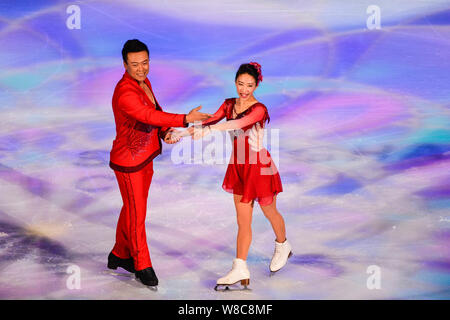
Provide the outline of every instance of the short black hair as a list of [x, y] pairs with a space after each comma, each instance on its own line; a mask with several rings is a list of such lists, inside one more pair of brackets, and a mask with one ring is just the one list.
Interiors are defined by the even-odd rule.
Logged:
[[241, 74], [248, 74], [254, 78], [257, 86], [259, 83], [259, 73], [256, 67], [253, 65], [249, 63], [243, 63], [245, 64], [241, 64], [237, 72], [236, 71], [235, 82]]
[[146, 44], [136, 39], [132, 39], [127, 41], [126, 41], [123, 47], [122, 52], [123, 61], [127, 64], [127, 54], [130, 52], [135, 52], [146, 51], [148, 55], [150, 53]]

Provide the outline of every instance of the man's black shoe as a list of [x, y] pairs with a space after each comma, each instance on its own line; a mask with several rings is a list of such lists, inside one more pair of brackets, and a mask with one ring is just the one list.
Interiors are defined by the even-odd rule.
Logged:
[[117, 267], [120, 267], [131, 273], [135, 273], [136, 271], [134, 267], [134, 262], [132, 258], [127, 259], [123, 259], [118, 257], [111, 252], [108, 257], [108, 265], [107, 265], [109, 269], [117, 269]]
[[148, 267], [148, 268], [142, 270], [136, 271], [135, 275], [144, 285], [151, 286], [157, 286], [158, 284], [158, 279], [152, 267]]

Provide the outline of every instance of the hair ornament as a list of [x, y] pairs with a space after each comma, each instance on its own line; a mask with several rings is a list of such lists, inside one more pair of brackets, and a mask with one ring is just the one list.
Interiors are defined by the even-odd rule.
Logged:
[[249, 64], [255, 67], [258, 73], [258, 82], [260, 82], [264, 79], [263, 78], [261, 70], [261, 65], [259, 63], [255, 62], [250, 62]]

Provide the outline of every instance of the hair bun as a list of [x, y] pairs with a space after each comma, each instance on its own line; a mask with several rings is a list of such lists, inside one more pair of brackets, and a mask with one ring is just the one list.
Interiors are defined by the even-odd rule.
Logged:
[[260, 82], [264, 79], [263, 78], [261, 70], [261, 65], [259, 63], [255, 62], [250, 62], [249, 64], [255, 67], [258, 73], [258, 82]]

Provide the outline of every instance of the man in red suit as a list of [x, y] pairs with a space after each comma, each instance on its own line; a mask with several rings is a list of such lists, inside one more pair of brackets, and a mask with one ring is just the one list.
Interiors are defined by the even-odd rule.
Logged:
[[153, 174], [153, 159], [162, 152], [161, 138], [167, 143], [176, 143], [171, 138], [173, 127], [187, 127], [189, 123], [205, 120], [211, 116], [198, 111], [201, 107], [194, 108], [187, 114], [176, 114], [164, 112], [156, 99], [147, 76], [149, 71], [149, 52], [147, 46], [137, 39], [126, 41], [122, 51], [123, 62], [126, 70], [122, 78], [116, 85], [112, 101], [112, 105], [116, 127], [116, 135], [110, 155], [110, 166], [115, 172], [123, 202], [116, 230], [116, 242], [108, 258], [108, 268], [115, 269], [121, 267], [132, 273], [146, 285], [155, 286], [159, 283], [152, 266], [146, 239], [145, 220], [148, 194]]

